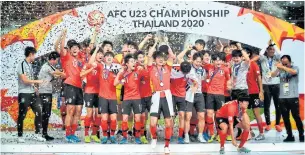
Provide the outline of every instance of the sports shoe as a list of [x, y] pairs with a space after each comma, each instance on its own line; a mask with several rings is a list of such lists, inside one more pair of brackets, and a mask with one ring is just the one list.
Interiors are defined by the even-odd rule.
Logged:
[[287, 138], [282, 141], [284, 142], [294, 142], [295, 140], [294, 136], [287, 136]]
[[146, 144], [148, 144], [148, 142], [145, 136], [141, 136], [140, 141], [141, 139], [141, 143]]
[[185, 134], [184, 139], [184, 143], [189, 144], [190, 142], [189, 134]]
[[215, 137], [215, 135], [212, 135], [208, 141], [208, 143], [210, 143], [214, 141]]
[[232, 137], [233, 136], [229, 135], [226, 137], [226, 141], [232, 141]]
[[190, 135], [189, 137], [190, 141], [195, 142], [198, 140], [196, 138], [195, 135]]
[[74, 139], [73, 139], [71, 135], [67, 136], [66, 137], [66, 141], [69, 143], [76, 143], [78, 142]]
[[75, 140], [77, 142], [81, 142], [81, 141], [77, 136], [73, 135], [71, 135], [71, 138]]
[[281, 126], [280, 125], [276, 125], [275, 127], [277, 131], [277, 132], [281, 132], [282, 130]]
[[206, 143], [205, 139], [204, 139], [202, 134], [198, 134], [198, 137], [197, 138], [200, 143]]
[[35, 140], [41, 142], [45, 142], [46, 140], [47, 139], [43, 138], [41, 134], [35, 134], [31, 137]]
[[261, 140], [265, 140], [265, 138], [263, 134], [260, 134], [254, 139], [258, 141]]
[[120, 142], [120, 144], [127, 144], [128, 142], [127, 138], [123, 138]]
[[151, 142], [151, 148], [154, 149], [155, 148], [157, 143], [157, 139], [152, 139]]
[[210, 137], [207, 132], [204, 132], [203, 135], [204, 138], [207, 142], [210, 138]]
[[255, 137], [255, 134], [252, 129], [250, 133], [252, 139], [252, 137]]
[[118, 143], [115, 136], [111, 136], [110, 139], [111, 144], [117, 144]]
[[218, 135], [217, 134], [216, 139], [219, 143], [220, 141], [220, 136]]
[[141, 140], [139, 139], [141, 138], [135, 138], [135, 143], [138, 144], [142, 144]]
[[184, 144], [184, 140], [183, 137], [178, 137], [177, 143], [180, 144]]
[[17, 143], [25, 143], [25, 139], [22, 137], [18, 137], [17, 141], [19, 142]]
[[48, 135], [43, 135], [42, 137], [46, 139], [46, 141], [50, 141], [54, 140], [54, 137], [52, 137]]
[[84, 139], [85, 143], [91, 143], [91, 140], [89, 136], [85, 136]]
[[221, 154], [225, 154], [225, 152], [224, 147], [221, 147], [219, 153]]
[[270, 131], [271, 129], [271, 125], [267, 125], [265, 129], [265, 131]]
[[248, 153], [252, 151], [246, 148], [247, 147], [243, 147], [241, 148], [237, 148], [237, 151], [240, 153]]
[[171, 136], [170, 141], [171, 143], [174, 142], [174, 136]]
[[94, 142], [99, 143], [101, 142], [97, 135], [91, 135], [91, 138]]
[[166, 154], [169, 154], [170, 152], [169, 147], [165, 147], [164, 150], [165, 155]]
[[108, 138], [109, 137], [102, 137], [101, 142], [103, 144], [107, 144]]

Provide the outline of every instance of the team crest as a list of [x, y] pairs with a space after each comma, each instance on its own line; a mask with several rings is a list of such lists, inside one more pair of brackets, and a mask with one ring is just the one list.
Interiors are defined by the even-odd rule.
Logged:
[[220, 70], [220, 74], [223, 75], [224, 73], [224, 71], [222, 70]]
[[138, 79], [138, 74], [136, 73], [134, 73], [134, 78], [137, 79]]

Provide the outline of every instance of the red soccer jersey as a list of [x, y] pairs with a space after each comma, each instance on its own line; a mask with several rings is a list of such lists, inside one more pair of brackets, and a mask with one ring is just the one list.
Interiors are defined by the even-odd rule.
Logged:
[[[207, 85], [206, 80], [202, 80], [202, 92], [207, 93]], [[210, 67], [214, 67], [213, 66], [212, 64], [206, 64], [202, 66], [205, 70], [206, 72], [207, 73]]]
[[[85, 93], [94, 94], [98, 94], [99, 92], [99, 76], [98, 69], [96, 68], [94, 68], [91, 72], [86, 75], [86, 80], [87, 78], [86, 82], [87, 81], [85, 89]], [[91, 68], [93, 66], [89, 64], [86, 64], [83, 69], [85, 69], [86, 70]]]
[[141, 98], [143, 98], [147, 97], [152, 96], [152, 91], [150, 81], [150, 75], [147, 69], [144, 69], [142, 73], [142, 75], [140, 79], [140, 94]]
[[256, 62], [252, 61], [251, 60], [249, 70], [247, 74], [247, 81], [249, 94], [257, 94], [259, 93], [258, 78], [260, 74], [260, 69]]
[[80, 74], [82, 67], [83, 69], [83, 64], [84, 64], [82, 60], [78, 57], [76, 58], [70, 55], [70, 53], [66, 53], [66, 55], [65, 56], [61, 55], [62, 64], [63, 68], [65, 71], [67, 76], [65, 81], [64, 82], [64, 83], [80, 88], [82, 87], [82, 84]]
[[226, 87], [225, 87], [227, 82], [230, 78], [229, 70], [226, 67], [222, 66], [218, 68], [214, 67], [210, 67], [208, 71], [207, 80], [210, 81], [206, 84], [208, 85], [207, 89], [207, 93], [210, 94], [224, 95], [224, 89], [226, 89]]
[[226, 62], [230, 62], [232, 58], [232, 54], [226, 55], [226, 59], [225, 57], [226, 61]]
[[[117, 100], [116, 91], [116, 87], [114, 85], [114, 81], [116, 77], [116, 74], [111, 71], [109, 70], [111, 69], [106, 69], [105, 65], [103, 64], [98, 64], [97, 68], [99, 75], [99, 96], [104, 98], [106, 99], [113, 100]], [[113, 63], [110, 68], [114, 67], [112, 66], [115, 65], [119, 65]]]
[[239, 112], [238, 101], [236, 100], [232, 100], [234, 101], [230, 101], [226, 103], [217, 111], [216, 116], [216, 117], [221, 118], [226, 118], [230, 121], [228, 122], [233, 122], [233, 118], [234, 116], [238, 116]]
[[141, 70], [137, 70], [129, 73], [126, 72], [120, 75], [119, 80], [125, 80], [124, 87], [124, 100], [134, 100], [141, 99], [140, 92], [140, 79], [142, 75], [142, 71]]
[[[185, 77], [171, 77], [170, 84], [170, 88], [172, 95], [179, 97], [185, 97], [186, 95], [186, 88], [187, 80], [189, 80]], [[178, 73], [180, 70], [180, 66], [179, 68], [178, 66], [174, 68], [176, 69], [171, 71], [173, 71], [177, 70]]]
[[[171, 70], [171, 66], [170, 66], [166, 64], [161, 68], [158, 69], [156, 65], [148, 66], [148, 71], [150, 72], [151, 82], [152, 80], [152, 85], [154, 89], [154, 91], [160, 91], [169, 90], [170, 88], [170, 80]], [[165, 93], [161, 93], [160, 97], [165, 97]], [[162, 77], [162, 81], [160, 80]]]

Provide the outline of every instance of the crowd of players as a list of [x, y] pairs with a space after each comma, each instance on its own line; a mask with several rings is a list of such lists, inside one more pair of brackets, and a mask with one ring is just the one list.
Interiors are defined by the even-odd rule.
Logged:
[[[186, 144], [197, 140], [201, 143], [212, 142], [217, 139], [221, 144], [220, 153], [224, 153], [224, 142], [229, 139], [239, 152], [251, 152], [244, 145], [248, 139], [255, 136], [251, 128], [247, 109], [252, 109], [258, 124], [259, 134], [254, 140], [265, 140], [264, 131], [271, 130], [270, 109], [271, 98], [273, 98], [276, 111], [276, 131], [281, 132], [280, 119], [283, 117], [288, 136], [283, 142], [295, 141], [291, 128], [289, 117], [291, 111], [299, 132], [299, 140], [304, 142], [303, 125], [299, 114], [298, 85], [298, 67], [293, 65], [289, 55], [284, 55], [280, 57], [271, 41], [266, 46], [263, 56], [257, 51], [250, 48], [243, 48], [240, 43], [232, 42], [225, 47], [221, 46], [218, 53], [205, 50], [205, 40], [199, 39], [195, 42], [195, 46], [190, 45], [177, 55], [171, 49], [168, 38], [162, 39], [149, 34], [144, 39], [139, 45], [133, 42], [125, 43], [120, 54], [115, 54], [112, 42], [108, 41], [95, 45], [95, 35], [83, 45], [71, 39], [66, 42], [67, 29], [63, 31], [55, 44], [55, 51], [49, 54], [47, 63], [42, 66], [36, 81], [34, 77], [32, 63], [35, 58], [36, 49], [32, 47], [25, 47], [25, 58], [17, 67], [19, 89], [18, 98], [19, 104], [18, 127], [18, 142], [25, 142], [23, 136], [23, 121], [30, 105], [35, 114], [35, 124], [36, 130], [33, 138], [39, 141], [54, 140], [47, 133], [52, 104], [52, 80], [59, 78], [64, 79], [61, 110], [66, 134], [66, 140], [71, 143], [76, 143], [82, 141], [75, 135], [81, 115], [83, 105], [88, 109], [84, 120], [85, 132], [84, 142], [88, 143], [92, 142], [103, 143], [124, 144], [128, 143], [129, 120], [130, 115], [134, 117], [133, 125], [136, 144], [148, 144], [145, 126], [150, 123], [151, 148], [156, 148], [158, 119], [164, 118], [165, 127], [164, 131], [165, 144], [164, 149], [165, 153], [170, 153], [169, 144], [173, 136], [174, 118], [179, 117], [177, 143]], [[266, 124], [265, 129], [260, 113], [261, 106], [264, 110]], [[120, 129], [123, 137], [119, 142], [115, 134]], [[54, 68], [60, 59], [62, 71]], [[118, 121], [118, 114], [122, 114], [122, 121]], [[150, 122], [146, 122], [148, 112], [150, 116]], [[238, 133], [234, 136], [234, 128], [238, 128]], [[149, 40], [155, 44], [146, 45]], [[42, 102], [35, 102], [38, 96]], [[121, 101], [123, 101], [119, 109], [117, 105]], [[240, 140], [240, 144], [237, 144], [236, 140]]]

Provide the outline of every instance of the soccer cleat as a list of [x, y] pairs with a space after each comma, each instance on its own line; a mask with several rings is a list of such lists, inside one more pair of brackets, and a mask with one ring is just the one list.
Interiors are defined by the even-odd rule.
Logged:
[[275, 127], [277, 131], [277, 132], [281, 132], [282, 130], [281, 126], [280, 125], [276, 125]]
[[71, 135], [71, 138], [75, 140], [77, 142], [81, 142], [81, 141], [77, 136], [73, 135]]
[[221, 147], [219, 153], [221, 154], [225, 154], [225, 151], [223, 146], [222, 149]]
[[66, 141], [69, 143], [77, 143], [71, 136], [71, 135], [67, 136], [66, 137]]
[[212, 135], [208, 141], [208, 143], [210, 143], [214, 141], [215, 137], [215, 135]]
[[210, 137], [207, 132], [204, 132], [203, 135], [204, 138], [207, 142], [210, 138]]
[[117, 144], [118, 143], [115, 137], [116, 136], [111, 136], [110, 139], [111, 144]]
[[25, 143], [25, 139], [22, 137], [18, 137], [18, 141], [17, 139], [18, 143]]
[[151, 148], [154, 149], [155, 148], [157, 143], [157, 139], [152, 139], [151, 142]]
[[260, 134], [254, 139], [258, 141], [261, 140], [265, 140], [265, 139], [264, 135]]
[[271, 125], [267, 125], [267, 128], [266, 126], [265, 131], [270, 131], [271, 129]]
[[99, 143], [101, 142], [97, 135], [91, 135], [91, 138], [94, 142]]
[[241, 147], [243, 148], [239, 148], [236, 150], [240, 153], [248, 153], [252, 151], [248, 149], [245, 147]]
[[180, 144], [184, 144], [184, 140], [183, 137], [178, 137], [177, 143]]
[[140, 139], [143, 144], [148, 144], [148, 142], [145, 136], [142, 136]]
[[299, 140], [300, 142], [304, 142], [304, 135], [300, 135], [299, 138]]
[[139, 139], [141, 138], [135, 138], [135, 143], [138, 144], [142, 144], [141, 140]]
[[108, 138], [109, 137], [102, 137], [101, 142], [103, 144], [107, 144]]
[[127, 144], [128, 142], [127, 138], [123, 138], [120, 142], [120, 144]]
[[232, 137], [233, 136], [229, 135], [226, 137], [226, 141], [232, 141]]
[[190, 142], [189, 134], [185, 134], [184, 141], [186, 144], [189, 144]]
[[170, 152], [169, 147], [165, 147], [164, 150], [165, 155], [166, 154], [169, 154]]
[[283, 142], [294, 142], [295, 140], [294, 136], [287, 136], [286, 140], [285, 138]]
[[190, 135], [189, 137], [190, 141], [195, 142], [198, 140], [196, 138], [195, 135]]
[[199, 134], [197, 138], [200, 143], [206, 143], [205, 139], [204, 139], [202, 134]]
[[45, 141], [50, 141], [54, 140], [54, 137], [52, 137], [48, 135], [43, 135], [43, 139], [44, 138], [47, 140]]
[[44, 142], [47, 140], [41, 136], [43, 135], [38, 134], [35, 134], [31, 137], [35, 140], [40, 142]]
[[91, 143], [91, 140], [89, 136], [85, 136], [84, 139], [85, 143]]

